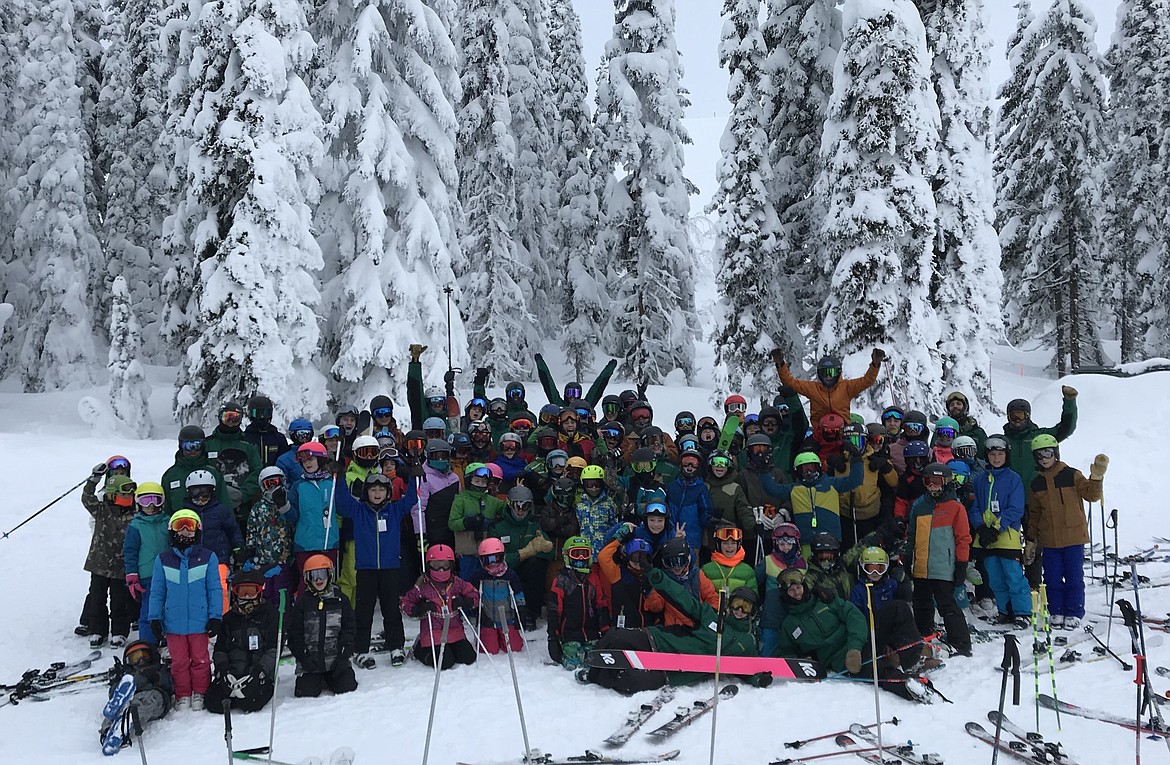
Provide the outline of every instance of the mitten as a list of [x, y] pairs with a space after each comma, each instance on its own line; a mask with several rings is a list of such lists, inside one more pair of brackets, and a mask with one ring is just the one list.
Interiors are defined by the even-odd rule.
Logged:
[[1103, 477], [1109, 465], [1109, 458], [1104, 454], [1098, 454], [1093, 461], [1090, 470], [1090, 478], [1094, 480], [1101, 480]]
[[92, 468], [91, 472], [91, 476], [95, 478], [100, 477], [106, 474], [108, 470], [108, 464], [104, 463], [99, 463]]
[[480, 515], [477, 514], [473, 515], [465, 515], [463, 519], [463, 523], [465, 530], [472, 531], [481, 531], [484, 527], [484, 518]]
[[409, 346], [409, 351], [411, 355], [411, 361], [417, 363], [422, 353], [426, 350], [428, 346], [423, 345], [416, 343], [414, 343]]
[[1074, 387], [1068, 386], [1062, 386], [1062, 394], [1064, 399], [1067, 400], [1075, 399], [1078, 395], [1078, 391]]
[[157, 641], [161, 642], [165, 635], [163, 626], [160, 620], [150, 620], [150, 629]]
[[788, 399], [793, 397], [797, 395], [795, 389], [789, 386], [781, 386], [778, 391], [778, 395], [784, 399]]
[[474, 381], [474, 385], [481, 387], [487, 386], [489, 372], [488, 368], [481, 367], [476, 369]]
[[271, 493], [271, 502], [278, 510], [280, 510], [288, 505], [288, 497], [286, 489], [282, 487], [278, 487]]
[[859, 649], [851, 649], [846, 653], [845, 660], [846, 669], [849, 673], [856, 674], [860, 672], [862, 665], [862, 655]]
[[783, 366], [787, 366], [783, 350], [779, 348], [773, 348], [770, 353], [772, 359], [777, 367], [781, 367]]
[[451, 604], [452, 608], [458, 610], [464, 610], [473, 608], [474, 604], [471, 598], [464, 596], [457, 596], [451, 599]]
[[426, 616], [426, 614], [436, 612], [437, 609], [434, 603], [426, 599], [421, 599], [414, 607], [411, 613], [411, 616], [417, 618], [422, 618]]
[[221, 619], [217, 618], [213, 618], [208, 620], [206, 627], [207, 634], [211, 639], [218, 635], [221, 625]]
[[963, 561], [957, 561], [955, 564], [953, 574], [953, 583], [957, 586], [961, 586], [966, 582], [967, 562]]
[[885, 352], [879, 348], [873, 348], [871, 355], [871, 363], [875, 365], [879, 365], [887, 359]]

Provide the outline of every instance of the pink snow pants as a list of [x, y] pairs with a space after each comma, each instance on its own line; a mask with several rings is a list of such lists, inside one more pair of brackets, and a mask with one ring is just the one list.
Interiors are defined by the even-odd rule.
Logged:
[[210, 684], [210, 671], [209, 638], [205, 632], [187, 635], [167, 634], [167, 644], [171, 658], [171, 671], [175, 686], [175, 697], [189, 697], [193, 693], [206, 694]]

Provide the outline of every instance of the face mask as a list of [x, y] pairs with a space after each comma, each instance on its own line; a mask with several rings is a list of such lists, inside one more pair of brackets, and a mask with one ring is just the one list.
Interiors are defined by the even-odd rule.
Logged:
[[439, 472], [444, 473], [448, 472], [450, 468], [450, 460], [435, 460], [429, 460], [428, 463], [433, 469]]

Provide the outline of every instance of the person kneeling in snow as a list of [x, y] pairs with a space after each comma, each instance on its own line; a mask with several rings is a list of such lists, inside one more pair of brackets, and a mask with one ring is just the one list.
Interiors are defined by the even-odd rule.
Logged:
[[505, 650], [518, 651], [524, 647], [524, 640], [519, 629], [522, 619], [529, 618], [521, 581], [518, 574], [507, 565], [504, 543], [498, 538], [490, 537], [479, 543], [478, 550], [481, 568], [473, 573], [467, 581], [479, 594], [481, 609], [479, 634], [482, 650], [493, 655]]
[[609, 626], [610, 616], [607, 588], [603, 582], [600, 570], [592, 566], [593, 552], [588, 540], [582, 536], [573, 536], [565, 542], [562, 549], [564, 568], [559, 571], [547, 597], [548, 623], [548, 648], [550, 658], [570, 670], [575, 670], [584, 664], [585, 657]]
[[272, 699], [278, 655], [278, 614], [272, 605], [263, 599], [265, 577], [260, 571], [236, 572], [230, 582], [231, 608], [224, 616], [213, 654], [215, 674], [206, 698], [206, 708], [213, 713], [223, 713], [227, 701], [234, 710], [249, 712], [261, 710]]
[[[454, 574], [456, 557], [453, 549], [445, 544], [436, 544], [429, 547], [425, 556], [426, 572], [401, 599], [401, 610], [409, 616], [422, 620], [419, 636], [413, 647], [415, 659], [428, 666], [434, 667], [439, 645], [445, 636], [446, 642], [442, 652], [442, 669], [449, 669], [457, 663], [470, 665], [476, 662], [476, 649], [467, 641], [466, 628], [469, 623], [468, 610], [478, 608], [479, 598], [476, 589]], [[450, 621], [444, 636], [443, 619], [449, 615]]]
[[314, 554], [303, 563], [304, 589], [289, 612], [287, 626], [290, 649], [297, 661], [297, 677], [294, 693], [296, 697], [318, 697], [326, 686], [335, 694], [351, 692], [359, 686], [350, 660], [356, 634], [356, 620], [352, 606], [336, 584], [333, 563], [324, 554]]

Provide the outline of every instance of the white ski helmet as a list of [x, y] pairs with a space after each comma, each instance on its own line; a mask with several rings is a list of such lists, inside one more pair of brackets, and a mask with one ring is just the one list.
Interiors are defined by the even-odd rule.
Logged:
[[192, 472], [188, 475], [185, 481], [185, 488], [189, 490], [193, 487], [204, 486], [217, 487], [217, 482], [215, 476], [209, 471], [200, 469]]

